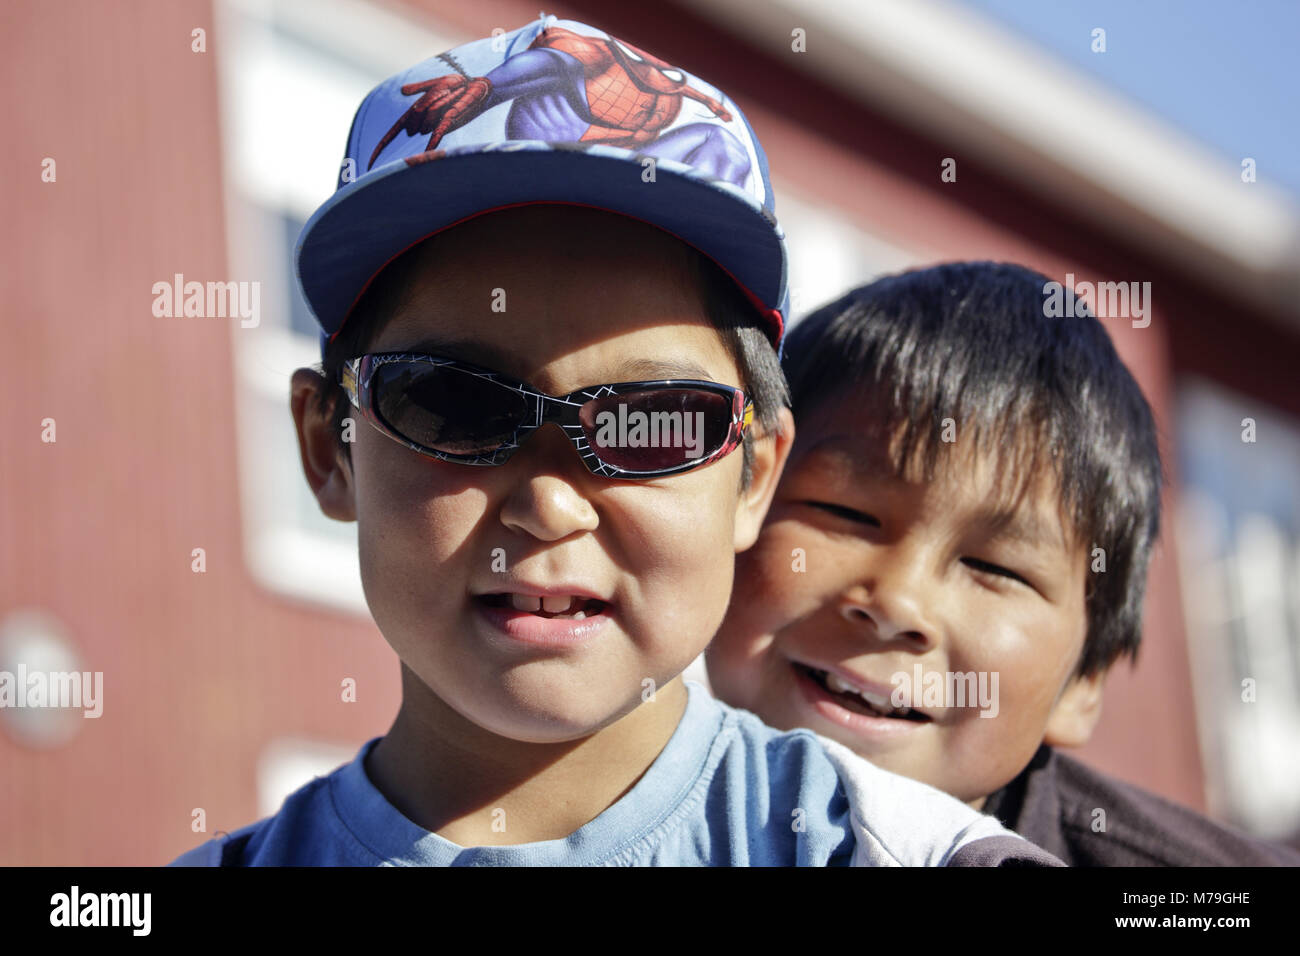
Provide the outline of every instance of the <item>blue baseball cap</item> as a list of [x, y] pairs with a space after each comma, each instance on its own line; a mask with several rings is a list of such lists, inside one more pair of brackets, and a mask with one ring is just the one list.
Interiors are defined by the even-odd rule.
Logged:
[[722, 91], [650, 54], [585, 24], [546, 16], [514, 31], [477, 40], [431, 58], [381, 83], [365, 97], [354, 118], [335, 193], [310, 217], [296, 244], [295, 266], [302, 291], [320, 326], [322, 355], [373, 278], [396, 257], [433, 234], [478, 215], [518, 205], [556, 203], [589, 206], [638, 219], [665, 230], [711, 259], [733, 279], [766, 321], [770, 339], [779, 353], [789, 306], [786, 246], [778, 224], [765, 154], [743, 114]]

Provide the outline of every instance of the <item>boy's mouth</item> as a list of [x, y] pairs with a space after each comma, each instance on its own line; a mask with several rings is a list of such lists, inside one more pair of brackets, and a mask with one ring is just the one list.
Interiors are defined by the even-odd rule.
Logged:
[[601, 600], [578, 595], [559, 595], [543, 597], [507, 592], [478, 595], [476, 599], [488, 607], [508, 608], [546, 618], [562, 618], [580, 620], [603, 613], [609, 604]]
[[891, 718], [919, 722], [929, 722], [931, 718], [911, 708], [894, 708], [888, 699], [856, 690], [833, 674], [792, 661], [793, 669], [815, 683], [847, 710], [869, 716]]

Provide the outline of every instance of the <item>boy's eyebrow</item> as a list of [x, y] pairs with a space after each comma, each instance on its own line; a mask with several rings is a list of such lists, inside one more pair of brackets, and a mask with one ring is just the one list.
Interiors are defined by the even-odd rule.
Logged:
[[837, 467], [847, 466], [853, 473], [867, 477], [887, 477], [893, 475], [894, 469], [891, 463], [882, 457], [866, 453], [862, 448], [860, 438], [850, 434], [833, 434], [821, 438], [805, 453], [807, 457], [823, 461], [834, 461]]
[[712, 374], [697, 363], [689, 359], [682, 358], [674, 359], [661, 359], [641, 358], [627, 361], [618, 367], [617, 374], [619, 378], [629, 380], [685, 379], [713, 380]]
[[[620, 364], [610, 375], [608, 382], [688, 378], [713, 381], [713, 375], [699, 364], [688, 358], [659, 359], [651, 358], [634, 358]], [[471, 339], [451, 339], [425, 338], [406, 347], [404, 351], [436, 354], [497, 370], [503, 369], [511, 364], [511, 357], [505, 352], [487, 343]]]
[[1064, 547], [1064, 538], [1061, 528], [1045, 523], [1038, 517], [1021, 509], [1001, 509], [988, 512], [983, 520], [993, 536], [999, 539], [1019, 541], [1029, 545], [1044, 545], [1056, 547]]

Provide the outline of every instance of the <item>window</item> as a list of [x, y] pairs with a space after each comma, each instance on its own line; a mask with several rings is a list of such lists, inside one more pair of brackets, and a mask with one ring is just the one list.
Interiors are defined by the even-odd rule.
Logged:
[[1300, 524], [1300, 421], [1200, 379], [1188, 379], [1178, 388], [1177, 417], [1182, 492], [1178, 523], [1181, 573], [1201, 746], [1207, 773], [1207, 798], [1212, 812], [1266, 838], [1287, 838], [1300, 829], [1300, 766], [1296, 746], [1300, 733]]
[[291, 371], [320, 362], [317, 327], [293, 274], [293, 251], [298, 234], [314, 209], [333, 192], [353, 113], [369, 89], [397, 71], [468, 39], [442, 33], [357, 0], [225, 0], [217, 5], [218, 53], [231, 278], [260, 281], [262, 316], [258, 327], [232, 326], [242, 510], [246, 561], [255, 579], [276, 592], [366, 614], [358, 567], [355, 526], [323, 517], [302, 476], [288, 400]]

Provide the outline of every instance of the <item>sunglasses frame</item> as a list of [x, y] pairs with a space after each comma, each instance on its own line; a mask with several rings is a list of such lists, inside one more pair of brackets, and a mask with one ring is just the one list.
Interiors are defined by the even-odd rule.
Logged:
[[[560, 426], [590, 473], [604, 477], [630, 480], [659, 478], [684, 472], [720, 460], [740, 445], [753, 420], [753, 403], [740, 388], [703, 380], [679, 379], [624, 382], [592, 386], [559, 396], [551, 396], [518, 379], [456, 359], [427, 353], [407, 352], [381, 352], [364, 354], [345, 361], [339, 380], [350, 401], [379, 432], [421, 455], [443, 461], [468, 465], [493, 466], [505, 464], [534, 431], [551, 422]], [[420, 363], [449, 368], [487, 380], [524, 396], [531, 402], [531, 410], [508, 441], [487, 455], [457, 455], [432, 449], [406, 438], [389, 425], [376, 410], [371, 385], [375, 372], [386, 364]], [[709, 455], [666, 469], [651, 471], [631, 471], [606, 463], [591, 449], [579, 418], [580, 408], [590, 401], [607, 396], [653, 389], [679, 387], [708, 391], [728, 397], [732, 408], [727, 438], [720, 447]]]

